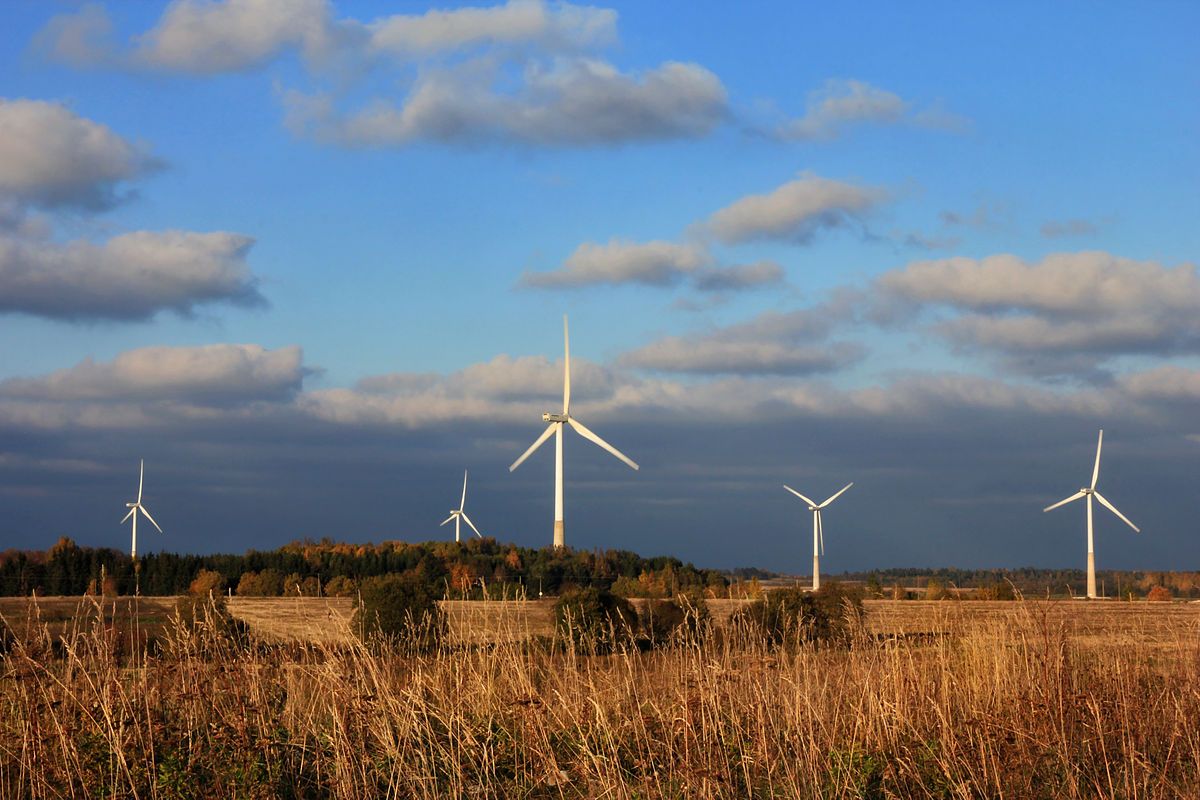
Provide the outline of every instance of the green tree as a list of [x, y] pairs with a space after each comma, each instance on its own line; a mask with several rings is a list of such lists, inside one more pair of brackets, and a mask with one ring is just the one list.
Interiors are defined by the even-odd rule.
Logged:
[[445, 623], [444, 615], [437, 602], [438, 598], [421, 574], [412, 571], [405, 573], [367, 577], [361, 582], [353, 624], [365, 640], [378, 637], [402, 640], [406, 643], [422, 647], [435, 645], [444, 633]]
[[613, 648], [631, 642], [638, 623], [636, 612], [628, 600], [604, 589], [586, 587], [561, 594], [554, 607], [556, 631], [560, 638], [584, 652], [607, 652]]

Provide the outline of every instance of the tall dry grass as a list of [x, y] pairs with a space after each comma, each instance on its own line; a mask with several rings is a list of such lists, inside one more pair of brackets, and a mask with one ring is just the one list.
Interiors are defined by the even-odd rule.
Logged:
[[859, 627], [850, 646], [772, 650], [746, 630], [732, 629], [702, 645], [596, 656], [521, 641], [518, 634], [492, 647], [448, 647], [415, 655], [398, 646], [257, 644], [210, 606], [169, 626], [158, 647], [123, 654], [120, 641], [140, 641], [97, 620], [66, 632], [58, 644], [35, 625], [7, 644], [0, 687], [0, 796], [181, 798], [706, 797], [1085, 797], [1200, 797], [1200, 648], [1191, 622], [1148, 636], [1081, 642], [1043, 603], [1014, 604], [1007, 615], [976, 620], [931, 609], [928, 629], [940, 635], [880, 638]]

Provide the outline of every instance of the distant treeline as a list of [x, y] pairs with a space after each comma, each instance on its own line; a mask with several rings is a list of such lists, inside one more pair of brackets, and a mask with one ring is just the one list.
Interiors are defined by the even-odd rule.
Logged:
[[296, 542], [272, 551], [209, 555], [150, 553], [139, 559], [137, 575], [129, 555], [112, 549], [80, 547], [64, 536], [48, 551], [6, 551], [0, 554], [0, 596], [43, 595], [132, 594], [136, 589], [145, 595], [171, 595], [212, 591], [261, 596], [336, 594], [353, 594], [358, 581], [366, 577], [400, 573], [417, 575], [440, 593], [460, 597], [483, 595], [504, 596], [523, 591], [530, 596], [557, 594], [565, 588], [592, 586], [615, 589], [632, 596], [664, 596], [683, 589], [704, 588], [710, 596], [725, 596], [730, 581], [718, 570], [702, 570], [672, 557], [647, 558], [622, 550], [595, 551], [523, 548], [489, 539], [474, 539], [461, 544], [452, 542], [349, 544], [327, 540]]
[[[1081, 569], [1051, 569], [1024, 567], [1012, 569], [902, 568], [843, 573], [840, 579], [864, 583], [870, 595], [892, 597], [900, 589], [924, 596], [932, 593], [935, 597], [955, 594], [955, 590], [983, 590], [984, 595], [998, 599], [1004, 599], [1017, 593], [1029, 598], [1086, 594], [1086, 572]], [[1096, 574], [1098, 587], [1104, 597], [1146, 597], [1155, 589], [1168, 590], [1173, 597], [1200, 598], [1200, 572], [1134, 571], [1099, 570]]]
[[[524, 548], [487, 539], [453, 542], [350, 544], [328, 540], [295, 542], [275, 550], [213, 555], [150, 553], [141, 558], [137, 575], [129, 555], [113, 549], [80, 547], [65, 536], [48, 551], [5, 551], [0, 554], [0, 596], [111, 594], [169, 595], [216, 592], [255, 596], [319, 595], [352, 595], [363, 578], [388, 574], [407, 574], [418, 577], [440, 596], [465, 597], [559, 594], [566, 589], [582, 587], [606, 588], [627, 597], [669, 597], [680, 591], [699, 589], [708, 597], [759, 596], [761, 579], [778, 584], [787, 577], [751, 567], [726, 572], [699, 568], [672, 557], [646, 558], [624, 550], [593, 551]], [[1082, 595], [1087, 580], [1084, 571], [1028, 568], [1002, 570], [905, 568], [843, 573], [839, 579], [863, 584], [868, 597], [981, 597], [1006, 600], [1018, 593], [1028, 597]], [[1108, 597], [1145, 597], [1154, 592], [1176, 597], [1200, 597], [1200, 572], [1100, 571], [1097, 582]]]

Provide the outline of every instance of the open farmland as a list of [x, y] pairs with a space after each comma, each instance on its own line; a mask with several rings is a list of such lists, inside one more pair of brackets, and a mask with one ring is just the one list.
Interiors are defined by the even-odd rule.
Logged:
[[[626, 797], [1190, 797], [1200, 795], [1200, 605], [1082, 602], [868, 602], [863, 623], [846, 646], [776, 648], [738, 624], [700, 646], [597, 655], [524, 644], [500, 633], [548, 631], [550, 602], [446, 604], [456, 636], [494, 639], [488, 647], [451, 646], [417, 653], [316, 634], [345, 625], [349, 602], [324, 599], [275, 599], [231, 604], [266, 646], [250, 646], [202, 608], [192, 622], [166, 623], [159, 648], [122, 657], [109, 618], [83, 610], [75, 620], [54, 619], [64, 643], [52, 654], [39, 645], [38, 626], [68, 611], [66, 600], [43, 599], [41, 615], [13, 633], [0, 676], [0, 797], [62, 798], [99, 795], [126, 797]], [[165, 612], [174, 599], [116, 601]], [[306, 641], [278, 648], [269, 642]]]

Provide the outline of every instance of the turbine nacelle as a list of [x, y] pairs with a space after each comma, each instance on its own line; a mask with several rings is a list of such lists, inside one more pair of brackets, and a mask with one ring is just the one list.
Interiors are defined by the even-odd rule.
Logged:
[[566, 414], [557, 414], [548, 412], [544, 412], [541, 419], [545, 422], [565, 423], [569, 421], [569, 416]]

